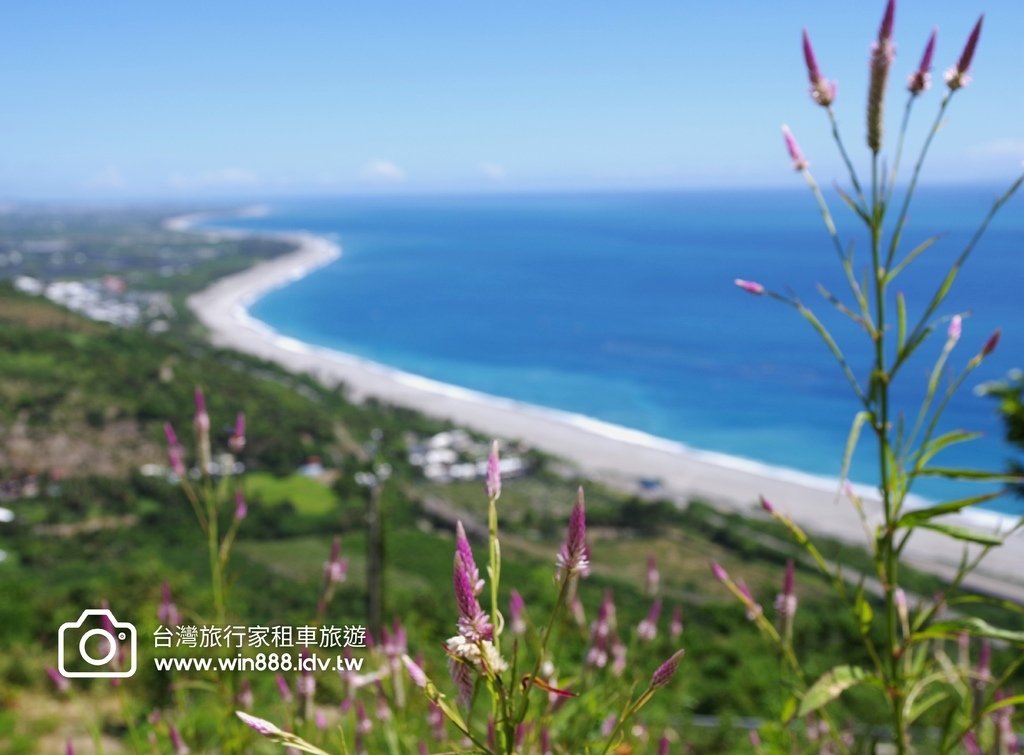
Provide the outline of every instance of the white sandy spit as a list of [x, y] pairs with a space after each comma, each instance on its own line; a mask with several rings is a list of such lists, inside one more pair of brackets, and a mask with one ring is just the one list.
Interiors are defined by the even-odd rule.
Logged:
[[[634, 491], [642, 478], [661, 480], [664, 494], [680, 499], [700, 497], [719, 506], [751, 512], [761, 494], [808, 530], [863, 545], [865, 529], [850, 501], [840, 495], [837, 481], [727, 455], [696, 450], [682, 444], [579, 415], [529, 405], [437, 382], [334, 350], [312, 346], [280, 334], [248, 314], [248, 307], [263, 295], [338, 259], [342, 249], [333, 240], [305, 233], [273, 234], [297, 245], [295, 251], [220, 280], [189, 299], [189, 305], [210, 332], [212, 342], [273, 361], [294, 372], [310, 374], [329, 386], [343, 382], [354, 400], [370, 397], [439, 417], [495, 437], [521, 440], [580, 466], [586, 475]], [[1014, 535], [1002, 548], [995, 549], [966, 583], [968, 587], [1024, 601], [1024, 557], [1021, 536]], [[905, 562], [948, 578], [953, 575], [962, 555], [962, 543], [935, 532], [917, 530], [905, 551]], [[969, 516], [947, 516], [941, 521], [983, 531], [1010, 527], [1006, 518], [982, 513]], [[870, 527], [881, 522], [880, 506], [871, 491], [862, 490]], [[192, 215], [169, 219], [165, 227], [183, 232], [207, 216]], [[199, 231], [211, 235], [235, 235], [239, 232]]]

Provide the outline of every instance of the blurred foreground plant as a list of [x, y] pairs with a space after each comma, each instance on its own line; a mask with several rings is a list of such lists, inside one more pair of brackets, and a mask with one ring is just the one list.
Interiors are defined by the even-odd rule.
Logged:
[[[1024, 699], [1003, 693], [1004, 684], [1024, 662], [1024, 633], [1000, 629], [968, 614], [971, 599], [950, 598], [966, 577], [1008, 533], [981, 532], [945, 522], [942, 518], [990, 500], [1001, 493], [983, 493], [916, 510], [907, 506], [908, 496], [919, 478], [936, 476], [967, 481], [1012, 482], [1004, 473], [935, 465], [932, 460], [947, 448], [978, 436], [961, 429], [938, 434], [940, 420], [953, 395], [998, 344], [999, 332], [992, 333], [946, 382], [948, 366], [964, 329], [962, 315], [937, 315], [958, 275], [994, 216], [1021, 186], [1022, 175], [996, 200], [929, 300], [921, 304], [915, 319], [903, 293], [892, 294], [895, 281], [940, 238], [934, 235], [906, 252], [901, 243], [922, 165], [955, 95], [970, 82], [969, 72], [981, 33], [982, 18], [974, 27], [958, 60], [945, 74], [946, 88], [900, 201], [893, 199], [906, 135], [913, 106], [930, 85], [930, 70], [937, 34], [931, 34], [918, 67], [908, 78], [908, 94], [890, 171], [882, 159], [885, 92], [894, 53], [895, 1], [889, 0], [870, 56], [866, 132], [870, 163], [870, 178], [862, 181], [842, 141], [833, 110], [836, 86], [822, 76], [806, 30], [802, 39], [813, 101], [826, 110], [834, 140], [849, 174], [850, 192], [836, 186], [840, 198], [868, 232], [871, 262], [860, 277], [855, 267], [853, 245], [844, 244], [827, 203], [792, 132], [783, 125], [784, 141], [795, 170], [801, 174], [812, 191], [850, 291], [843, 298], [818, 285], [821, 296], [861, 329], [872, 345], [873, 357], [865, 375], [859, 374], [825, 324], [800, 299], [771, 290], [759, 282], [736, 280], [737, 286], [751, 294], [768, 297], [793, 307], [823, 339], [861, 405], [849, 434], [841, 473], [845, 479], [863, 427], [871, 429], [877, 448], [878, 501], [864, 500], [846, 483], [845, 491], [866, 529], [884, 604], [879, 616], [867, 594], [867, 574], [853, 590], [840, 571], [827, 562], [807, 534], [774, 504], [764, 500], [764, 508], [788, 529], [831, 583], [859, 626], [869, 667], [842, 662], [816, 679], [806, 677], [791, 636], [796, 602], [790, 568], [776, 604], [776, 624], [769, 621], [744, 586], [715, 565], [715, 575], [747, 609], [748, 616], [783, 653], [792, 690], [778, 728], [766, 727], [762, 734], [780, 747], [798, 734], [797, 720], [809, 721], [803, 733], [809, 743], [824, 738], [829, 752], [850, 752], [852, 739], [832, 722], [830, 703], [855, 686], [872, 689], [886, 702], [896, 751], [950, 752], [963, 747], [970, 752], [1016, 753], [1019, 744], [1010, 724], [1013, 706]], [[948, 591], [910, 601], [900, 585], [900, 561], [909, 540], [919, 529], [938, 533], [964, 545], [960, 566]], [[945, 342], [931, 370], [920, 403], [907, 422], [893, 399], [892, 387], [909, 360], [933, 333], [945, 331]], [[999, 676], [989, 672], [987, 655], [972, 668], [964, 650], [955, 661], [948, 652], [948, 640], [968, 643], [971, 637], [1013, 645], [1019, 655]], [[878, 505], [882, 524], [872, 529], [866, 509]], [[956, 602], [955, 613], [945, 611]]]
[[[674, 676], [684, 651], [678, 650], [653, 669], [640, 685], [628, 685], [624, 679], [626, 647], [617, 630], [611, 593], [606, 594], [591, 634], [591, 646], [575, 674], [558, 668], [554, 646], [558, 628], [575, 611], [578, 582], [590, 572], [584, 494], [581, 488], [570, 515], [566, 536], [555, 560], [554, 587], [557, 594], [553, 611], [541, 627], [529, 621], [524, 600], [516, 590], [510, 591], [508, 624], [498, 605], [501, 558], [497, 504], [501, 491], [497, 443], [489, 455], [486, 483], [488, 502], [488, 557], [486, 573], [490, 583], [486, 610], [480, 600], [488, 581], [482, 577], [462, 522], [456, 526], [453, 573], [456, 633], [444, 642], [449, 684], [442, 684], [420, 655], [414, 660], [406, 651], [405, 633], [397, 622], [393, 633], [385, 631], [371, 660], [377, 669], [365, 675], [346, 674], [347, 696], [341, 708], [353, 716], [350, 727], [340, 726], [337, 732], [343, 752], [408, 752], [409, 740], [424, 730], [420, 710], [406, 699], [404, 674], [422, 694], [428, 731], [418, 742], [419, 752], [467, 752], [511, 755], [515, 753], [584, 753], [632, 752], [638, 735], [633, 726], [638, 714]], [[239, 710], [238, 717], [255, 732], [286, 747], [305, 752], [325, 753], [319, 746], [270, 722]], [[636, 628], [635, 642], [653, 640], [661, 603], [656, 599], [650, 616]], [[373, 690], [381, 726], [375, 726], [366, 713], [361, 690]], [[655, 590], [658, 578], [653, 560], [648, 567], [647, 583]], [[659, 752], [668, 753], [669, 739], [664, 735], [658, 745]], [[453, 693], [447, 695], [441, 688], [450, 684]]]

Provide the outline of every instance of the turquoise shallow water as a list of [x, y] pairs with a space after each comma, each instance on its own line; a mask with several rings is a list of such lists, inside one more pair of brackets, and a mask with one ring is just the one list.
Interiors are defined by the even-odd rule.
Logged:
[[[810, 197], [801, 191], [729, 192], [683, 193], [326, 199], [275, 203], [266, 217], [231, 220], [221, 225], [254, 230], [301, 230], [336, 235], [345, 250], [341, 260], [257, 301], [250, 312], [278, 331], [304, 341], [341, 350], [448, 383], [598, 418], [691, 445], [827, 476], [838, 476], [843, 446], [856, 405], [847, 385], [819, 339], [791, 308], [743, 294], [731, 284], [735, 277], [754, 279], [780, 290], [791, 288], [822, 315], [862, 377], [870, 354], [863, 332], [834, 312], [814, 290], [818, 281], [837, 293], [844, 290], [836, 259]], [[944, 428], [980, 429], [983, 439], [948, 451], [945, 465], [1001, 468], [1013, 452], [1004, 442], [994, 402], [977, 396], [969, 389], [1024, 365], [1024, 316], [1019, 289], [1024, 278], [1024, 214], [1017, 199], [997, 218], [958, 282], [942, 313], [965, 312], [964, 335], [951, 363], [962, 366], [997, 326], [1003, 328], [1003, 342], [951, 405]], [[926, 192], [915, 207], [905, 236], [911, 246], [940, 230], [943, 237], [895, 287], [907, 295], [912, 322], [998, 192], [994, 187]], [[895, 394], [899, 406], [911, 410], [942, 342], [936, 337], [905, 370]], [[873, 450], [866, 444], [854, 460], [853, 479], [871, 484]], [[916, 491], [933, 499], [961, 494], [962, 486], [931, 480]], [[1024, 511], [1017, 501], [1002, 500], [1001, 511]], [[865, 248], [852, 223], [845, 223], [851, 239]]]

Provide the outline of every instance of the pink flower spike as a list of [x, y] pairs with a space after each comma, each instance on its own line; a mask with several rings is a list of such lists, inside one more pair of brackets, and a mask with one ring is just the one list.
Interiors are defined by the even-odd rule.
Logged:
[[791, 131], [788, 126], [784, 124], [782, 130], [785, 144], [793, 165], [794, 170], [799, 172], [805, 170], [809, 164], [802, 152]]
[[744, 581], [741, 579], [737, 581], [736, 586], [742, 596], [744, 605], [746, 609], [746, 616], [748, 620], [752, 621], [763, 613], [763, 608], [753, 597], [751, 591]]
[[235, 509], [234, 516], [235, 520], [240, 522], [247, 517], [248, 510], [247, 503], [244, 497], [243, 491], [241, 489], [237, 489], [235, 493]]
[[487, 463], [486, 484], [486, 492], [489, 499], [496, 500], [500, 497], [501, 491], [501, 477], [498, 443], [496, 439], [492, 443]]
[[416, 686], [420, 688], [426, 688], [428, 681], [427, 677], [421, 667], [406, 654], [402, 654], [401, 659], [411, 679]]
[[169, 736], [173, 750], [176, 755], [187, 755], [190, 751], [181, 736], [179, 730], [173, 725], [169, 725]]
[[470, 581], [473, 585], [474, 594], [478, 594], [483, 590], [484, 582], [480, 577], [479, 569], [475, 563], [474, 556], [461, 520], [456, 523], [456, 552], [461, 558], [463, 566], [467, 571], [467, 575]]
[[760, 501], [762, 508], [769, 514], [774, 514], [775, 510], [773, 504], [769, 501], [763, 496], [761, 496]]
[[667, 735], [663, 734], [659, 741], [658, 748], [658, 755], [670, 755], [670, 742]]
[[207, 412], [205, 397], [201, 387], [197, 386], [194, 392], [194, 397], [196, 410], [194, 419], [197, 429], [201, 432], [208, 432], [210, 424], [209, 416]]
[[727, 582], [729, 579], [727, 572], [721, 565], [713, 561], [710, 564], [711, 571], [715, 579], [723, 583]]
[[276, 683], [279, 695], [282, 701], [287, 703], [292, 701], [293, 698], [291, 690], [284, 676], [278, 673], [275, 678]]
[[755, 295], [762, 295], [766, 292], [764, 286], [759, 283], [737, 278], [734, 282], [736, 286], [749, 293]]
[[813, 49], [806, 28], [803, 32], [803, 51], [808, 73], [809, 80], [811, 85], [810, 90], [811, 97], [817, 104], [823, 107], [828, 107], [835, 100], [837, 89], [835, 83], [828, 80], [821, 76]]
[[908, 90], [915, 96], [926, 90], [930, 87], [930, 72], [937, 35], [937, 30], [933, 30], [926, 45], [922, 58], [917, 70], [909, 76], [908, 83]]
[[510, 594], [509, 601], [510, 631], [515, 635], [521, 635], [525, 633], [526, 629], [525, 614], [525, 603], [520, 593], [516, 590], [512, 589]]
[[653, 555], [649, 555], [647, 561], [647, 567], [645, 583], [645, 594], [649, 596], [653, 596], [657, 594], [660, 583], [660, 574], [657, 565], [657, 558]]
[[75, 751], [72, 740], [68, 739], [66, 742], [65, 751], [65, 755], [75, 755]]
[[55, 686], [58, 692], [63, 693], [67, 693], [70, 688], [70, 681], [62, 675], [53, 667], [46, 667], [46, 673]]
[[984, 17], [984, 13], [979, 18], [969, 37], [959, 60], [956, 65], [947, 70], [945, 77], [948, 87], [953, 91], [963, 87], [970, 83], [970, 77], [968, 73], [979, 40]]
[[671, 639], [675, 640], [682, 634], [684, 629], [683, 612], [681, 607], [677, 606], [674, 610], [671, 619], [669, 632]]
[[651, 688], [657, 688], [663, 687], [668, 684], [678, 669], [678, 665], [683, 656], [685, 651], [681, 649], [676, 652], [653, 672], [651, 680]]
[[239, 412], [236, 419], [234, 430], [229, 440], [229, 447], [232, 452], [237, 454], [244, 450], [246, 442], [246, 421], [244, 412]]
[[954, 344], [960, 339], [962, 332], [962, 318], [959, 314], [953, 316], [950, 321], [947, 335], [950, 342]]
[[244, 724], [257, 733], [265, 737], [279, 737], [285, 733], [275, 725], [267, 720], [256, 717], [242, 711], [236, 711], [236, 715]]
[[583, 490], [580, 486], [577, 495], [577, 499], [570, 515], [566, 539], [558, 555], [557, 564], [567, 577], [577, 574], [585, 576], [589, 571], [589, 550], [586, 543], [585, 503]]

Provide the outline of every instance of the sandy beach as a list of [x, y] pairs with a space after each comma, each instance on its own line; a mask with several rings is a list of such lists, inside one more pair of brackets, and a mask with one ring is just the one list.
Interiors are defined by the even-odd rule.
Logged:
[[[304, 233], [274, 234], [297, 245], [295, 251], [220, 280], [188, 301], [191, 308], [209, 330], [214, 343], [274, 361], [292, 371], [308, 373], [330, 386], [343, 382], [354, 400], [370, 397], [423, 412], [498, 438], [519, 439], [578, 465], [586, 475], [635, 491], [640, 478], [660, 479], [665, 495], [681, 500], [698, 496], [717, 505], [747, 512], [760, 509], [756, 502], [761, 494], [806, 529], [860, 544], [865, 543], [865, 530], [851, 503], [839, 495], [837, 482], [734, 457], [704, 452], [639, 432], [573, 414], [544, 409], [447, 385], [328, 349], [311, 346], [279, 334], [248, 315], [247, 308], [261, 296], [340, 258], [341, 247], [329, 239]], [[966, 583], [971, 588], [1024, 602], [1024, 558], [1021, 535], [1015, 535], [1001, 548], [994, 550]], [[905, 550], [905, 562], [948, 578], [953, 575], [962, 555], [962, 543], [936, 533], [918, 530]], [[997, 517], [948, 516], [941, 521], [980, 530], [1008, 525]], [[187, 216], [168, 220], [167, 228], [185, 232], [201, 217]], [[865, 507], [872, 526], [882, 520], [878, 502], [866, 497]], [[214, 235], [226, 232], [197, 231]]]

